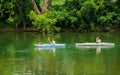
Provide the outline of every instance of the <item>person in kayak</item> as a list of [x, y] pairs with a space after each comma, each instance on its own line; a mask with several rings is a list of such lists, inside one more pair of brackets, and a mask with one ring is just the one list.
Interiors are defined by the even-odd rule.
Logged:
[[56, 43], [53, 37], [51, 40], [52, 47], [53, 45], [54, 47]]
[[101, 40], [99, 36], [97, 36], [96, 39], [96, 43], [101, 43]]
[[37, 44], [41, 45], [44, 43], [40, 42]]

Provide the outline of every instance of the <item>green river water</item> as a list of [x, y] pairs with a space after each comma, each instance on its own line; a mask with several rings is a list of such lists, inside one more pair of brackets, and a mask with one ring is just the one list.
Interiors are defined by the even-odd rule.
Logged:
[[[0, 35], [0, 75], [120, 75], [120, 34], [119, 32], [109, 33], [65, 33], [53, 34], [55, 35], [49, 34], [50, 35], [28, 32], [24, 33], [16, 32], [18, 33], [10, 32], [1, 32]], [[95, 40], [96, 36], [100, 36], [103, 43], [104, 42], [108, 42], [115, 43], [115, 46], [113, 47], [101, 48], [101, 50], [97, 51], [96, 48], [77, 48], [75, 47], [75, 43], [91, 42], [95, 42]], [[48, 38], [49, 37], [54, 37], [56, 41], [56, 43], [61, 43], [66, 44], [65, 48], [57, 48], [53, 50], [51, 49], [53, 48], [47, 49], [48, 50], [42, 49], [39, 50], [33, 45], [40, 42], [44, 43], [48, 43], [50, 42]]]

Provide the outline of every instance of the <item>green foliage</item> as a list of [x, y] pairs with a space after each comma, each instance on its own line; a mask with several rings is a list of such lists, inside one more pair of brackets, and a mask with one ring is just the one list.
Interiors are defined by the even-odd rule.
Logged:
[[[94, 0], [89, 1], [84, 2], [84, 4], [83, 4], [81, 9], [80, 10], [83, 21], [84, 21], [83, 24], [86, 28], [87, 29], [89, 29], [92, 30], [90, 29], [94, 30], [94, 24], [96, 21], [96, 17], [97, 17], [96, 13], [98, 9], [98, 6], [95, 4]], [[86, 25], [87, 25], [87, 26], [86, 27]]]
[[[71, 1], [66, 1], [65, 5], [67, 10], [69, 14], [68, 16], [69, 16], [68, 20], [70, 20], [71, 27], [73, 27], [73, 25], [77, 28], [83, 30], [88, 30], [86, 31], [92, 30], [96, 30], [96, 28], [101, 27], [99, 28], [103, 27], [107, 27], [111, 28], [115, 25], [119, 24], [119, 20], [118, 22], [119, 18], [118, 11], [120, 11], [119, 9], [118, 9], [120, 5], [116, 5], [117, 1], [114, 1], [114, 2], [110, 0], [85, 0], [87, 1], [83, 0], [75, 0]], [[76, 5], [77, 3], [77, 7]], [[69, 10], [70, 9], [72, 10]]]
[[58, 25], [55, 25], [62, 28], [66, 26], [66, 24], [65, 24], [67, 21], [66, 17], [67, 19], [68, 16], [68, 12], [66, 10], [56, 11], [55, 10], [50, 13], [54, 15], [53, 17], [56, 18], [57, 22], [55, 23]]
[[[104, 28], [112, 28], [114, 25], [117, 25], [120, 22], [118, 21], [118, 14], [117, 14], [118, 10], [115, 9], [118, 9], [118, 6], [116, 6], [115, 2], [113, 2], [109, 0], [109, 1], [104, 1], [104, 5], [102, 5], [102, 7], [99, 6], [99, 11], [98, 11], [98, 18], [97, 18], [97, 22], [100, 23], [99, 25], [101, 25], [101, 27], [104, 27]], [[102, 10], [104, 10], [102, 11]], [[104, 7], [103, 6], [104, 6]], [[107, 9], [106, 9], [107, 8]]]
[[[113, 16], [117, 15], [113, 12], [114, 13], [107, 13], [107, 15], [105, 16], [101, 16], [100, 19], [100, 23], [103, 24], [111, 25], [112, 24], [113, 18]], [[109, 24], [110, 22], [111, 24]]]
[[[23, 24], [28, 27], [33, 28], [33, 27], [37, 30], [44, 30], [49, 33], [50, 32], [58, 31], [68, 28], [66, 29], [71, 29], [75, 28], [76, 30], [85, 31], [96, 31], [98, 28], [99, 30], [102, 28], [112, 28], [115, 26], [117, 26], [117, 28], [120, 24], [120, 4], [120, 0], [52, 0], [52, 8], [48, 11], [47, 11], [43, 14], [37, 15], [32, 11], [33, 9], [31, 3], [30, 5], [30, 0], [0, 0], [0, 18], [1, 22], [0, 29], [3, 27], [7, 27], [9, 25], [5, 25], [9, 23], [10, 25], [11, 26], [16, 28], [21, 27], [23, 27]], [[41, 10], [44, 0], [35, 0], [38, 7]], [[2, 25], [5, 24], [4, 26]], [[15, 27], [14, 25], [15, 23]]]
[[[0, 0], [0, 19], [2, 24], [6, 24], [7, 23], [12, 24], [14, 23], [14, 18], [11, 16], [15, 16], [13, 15], [15, 14], [13, 8], [15, 7], [14, 2], [15, 4], [15, 0], [8, 1], [4, 0]], [[5, 27], [5, 26], [0, 26], [1, 28], [4, 27]], [[6, 27], [7, 29], [7, 25], [9, 27], [7, 24], [6, 26]]]
[[[58, 31], [61, 29], [57, 27], [56, 28], [55, 24], [57, 21], [54, 17], [54, 16], [51, 12], [47, 12], [44, 14], [36, 15], [34, 11], [31, 11], [29, 15], [29, 16], [32, 21], [32, 23], [37, 30], [43, 29], [49, 33], [54, 32], [54, 30]], [[49, 14], [49, 15], [48, 16], [48, 14]]]
[[11, 17], [10, 17], [5, 21], [9, 23], [9, 24], [13, 24], [14, 23], [14, 19]]

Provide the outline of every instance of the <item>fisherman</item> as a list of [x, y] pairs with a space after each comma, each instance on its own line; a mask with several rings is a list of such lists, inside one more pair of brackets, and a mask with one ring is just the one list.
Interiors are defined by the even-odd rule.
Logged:
[[96, 43], [101, 43], [101, 40], [98, 35], [96, 38]]

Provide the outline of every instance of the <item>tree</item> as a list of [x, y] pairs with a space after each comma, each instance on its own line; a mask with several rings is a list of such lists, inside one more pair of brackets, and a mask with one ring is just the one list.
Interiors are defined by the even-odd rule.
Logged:
[[[30, 1], [35, 12], [38, 16], [37, 17], [39, 17], [37, 21], [36, 18], [36, 17], [32, 18], [34, 21], [32, 22], [35, 26], [36, 24], [36, 26], [38, 29], [42, 29], [42, 32], [46, 31], [44, 30], [51, 31], [49, 29], [52, 27], [49, 25], [53, 25], [54, 27], [55, 22], [53, 22], [53, 24], [47, 25], [50, 23], [50, 19], [52, 23], [52, 18], [51, 20], [49, 17], [49, 22], [47, 24], [46, 19], [48, 22], [48, 18], [47, 17], [41, 18], [42, 16], [43, 15], [39, 13], [45, 13], [47, 10], [48, 9], [50, 9], [51, 5], [51, 1], [53, 0], [44, 0], [43, 7], [42, 6], [42, 11], [40, 12], [40, 10], [39, 10], [37, 5], [35, 1], [36, 0], [32, 0]], [[39, 16], [39, 14], [40, 14], [40, 15]], [[30, 17], [31, 17], [31, 16], [30, 15]], [[42, 22], [43, 22], [43, 23], [42, 24]], [[44, 22], [45, 22], [45, 23], [44, 24]], [[45, 25], [47, 26], [44, 26]], [[46, 27], [47, 27], [47, 28], [46, 29]]]
[[52, 0], [44, 0], [44, 3], [42, 9], [42, 13], [43, 13], [48, 9], [50, 9]]
[[32, 6], [36, 14], [40, 14], [40, 10], [39, 10], [37, 5], [35, 1], [36, 0], [30, 0]]
[[[24, 28], [23, 26], [24, 31], [26, 28], [26, 24], [23, 11], [22, 9], [22, 5], [21, 7], [18, 1], [18, 0], [16, 0], [16, 6], [17, 6], [21, 16]], [[16, 27], [17, 29], [17, 26]]]
[[50, 9], [52, 0], [44, 0], [43, 7], [42, 6], [42, 11], [40, 11], [40, 8], [39, 10], [35, 0], [30, 0], [32, 6], [36, 14], [44, 13], [47, 9]]
[[15, 7], [14, 3], [16, 2], [13, 0], [8, 1], [4, 0], [0, 0], [0, 30], [2, 27], [2, 29], [6, 27], [11, 28], [13, 25], [14, 21], [13, 17], [15, 13], [14, 12], [13, 8]]

